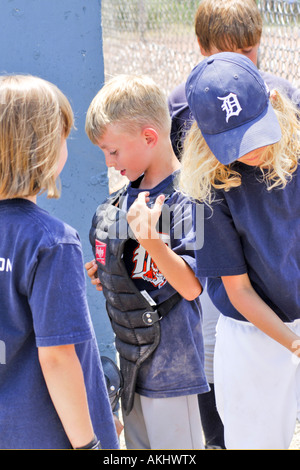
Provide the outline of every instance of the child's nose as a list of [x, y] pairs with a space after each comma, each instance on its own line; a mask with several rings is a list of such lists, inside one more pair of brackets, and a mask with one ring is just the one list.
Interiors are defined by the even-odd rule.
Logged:
[[107, 168], [108, 167], [114, 167], [115, 165], [114, 157], [110, 155], [106, 155], [105, 158]]

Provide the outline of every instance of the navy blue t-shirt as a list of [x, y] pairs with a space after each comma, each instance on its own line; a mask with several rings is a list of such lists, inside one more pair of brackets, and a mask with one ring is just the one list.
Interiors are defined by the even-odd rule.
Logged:
[[[144, 362], [139, 370], [136, 391], [140, 394], [148, 397], [157, 398], [172, 397], [203, 393], [209, 390], [204, 370], [204, 351], [203, 346], [201, 306], [198, 298], [191, 302], [182, 298], [160, 322], [161, 340], [159, 345], [151, 357]], [[196, 267], [193, 245], [194, 236], [192, 220], [192, 203], [178, 191], [174, 191], [164, 202], [166, 211], [161, 236], [165, 242], [176, 253], [195, 271]], [[128, 241], [124, 253], [124, 259], [129, 275], [140, 291], [147, 291], [157, 305], [170, 297], [176, 292], [159, 271], [156, 265], [148, 254], [135, 240]], [[142, 190], [138, 188], [138, 183], [133, 182], [129, 184], [124, 197], [122, 208], [127, 211]], [[179, 172], [175, 172], [152, 189], [149, 189], [151, 202], [164, 191], [177, 176]]]
[[0, 363], [0, 449], [63, 449], [71, 447], [49, 395], [38, 359], [38, 347], [43, 347], [74, 344], [83, 370], [92, 420], [95, 432], [100, 440], [103, 448], [118, 448], [119, 446], [106, 389], [106, 385], [102, 369], [85, 293], [86, 284], [80, 240], [74, 229], [53, 217], [33, 203], [23, 199], [0, 200], [0, 237], [1, 241], [0, 262], [0, 339], [5, 348]]
[[228, 193], [222, 190], [216, 191], [216, 201], [212, 206], [212, 210], [206, 207], [206, 217], [204, 221], [204, 246], [196, 254], [198, 276], [208, 277], [208, 292], [217, 308], [225, 315], [240, 320], [246, 320], [232, 306], [227, 296], [220, 277], [248, 273], [252, 286], [258, 294], [277, 314], [283, 321], [291, 322], [300, 317], [300, 171], [295, 172], [292, 179], [283, 189], [277, 188], [268, 190], [265, 182], [262, 181], [261, 169], [236, 162], [233, 168], [242, 175], [242, 183], [240, 187], [231, 189]]

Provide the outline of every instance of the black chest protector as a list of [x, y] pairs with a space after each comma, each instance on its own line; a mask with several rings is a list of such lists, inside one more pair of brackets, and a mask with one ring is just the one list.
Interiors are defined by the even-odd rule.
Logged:
[[[146, 292], [140, 292], [128, 274], [123, 258], [124, 246], [129, 237], [134, 239], [134, 236], [127, 222], [126, 212], [117, 207], [124, 190], [120, 191], [112, 195], [102, 204], [98, 207], [93, 219], [90, 234], [90, 240], [98, 267], [98, 276], [101, 282], [106, 302], [106, 307], [115, 336], [115, 343], [120, 359], [120, 367], [124, 380], [124, 386], [122, 396], [122, 403], [125, 413], [129, 414], [132, 409], [138, 371], [143, 362], [150, 357], [157, 347], [160, 341], [160, 321], [182, 297], [177, 293], [157, 306]], [[174, 190], [173, 182], [163, 193], [167, 199]]]

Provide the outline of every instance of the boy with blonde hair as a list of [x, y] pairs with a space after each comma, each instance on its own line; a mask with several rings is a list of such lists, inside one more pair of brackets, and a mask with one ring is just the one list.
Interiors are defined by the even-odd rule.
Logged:
[[165, 95], [150, 78], [135, 76], [118, 76], [103, 87], [91, 103], [86, 120], [86, 131], [92, 142], [103, 151], [107, 167], [115, 168], [128, 178], [129, 185], [110, 197], [99, 206], [94, 217], [90, 236], [97, 264], [90, 263], [86, 265], [90, 277], [98, 270], [98, 287], [105, 294], [107, 310], [116, 336], [116, 345], [120, 358], [120, 365], [124, 378], [124, 391], [122, 397], [125, 437], [127, 448], [144, 449], [183, 449], [202, 448], [202, 433], [197, 394], [209, 391], [203, 368], [203, 347], [199, 298], [202, 288], [194, 273], [194, 253], [191, 243], [194, 237], [191, 225], [192, 204], [176, 189], [180, 164], [173, 151], [170, 139], [170, 119]]

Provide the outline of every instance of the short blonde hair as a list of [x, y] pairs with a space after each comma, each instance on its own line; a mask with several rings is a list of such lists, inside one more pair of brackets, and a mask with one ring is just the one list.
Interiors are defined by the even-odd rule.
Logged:
[[69, 102], [63, 93], [53, 84], [43, 79], [29, 75], [8, 75], [0, 77], [0, 198], [5, 199], [34, 196], [46, 192], [49, 198], [59, 198], [59, 190], [57, 183], [57, 168], [62, 136], [67, 137], [73, 125], [73, 113]]
[[85, 129], [90, 140], [96, 145], [105, 132], [107, 125], [112, 124], [118, 124], [122, 126], [127, 133], [134, 133], [139, 129], [146, 126], [152, 126], [159, 130], [170, 133], [171, 122], [166, 95], [150, 77], [143, 75], [127, 75], [121, 74], [112, 79], [105, 84], [97, 94], [92, 101], [87, 112]]
[[[227, 191], [241, 185], [241, 176], [236, 170], [234, 164], [226, 165], [221, 164], [212, 153], [207, 145], [195, 121], [188, 134], [184, 144], [180, 182], [180, 189], [191, 197], [210, 206], [215, 198], [215, 189], [221, 189]], [[275, 188], [284, 188], [289, 182], [299, 163], [300, 153], [300, 123], [298, 119], [298, 112], [291, 100], [275, 91], [273, 91], [270, 98], [281, 127], [282, 137], [280, 141], [267, 147], [262, 157], [264, 163], [261, 174], [262, 181], [264, 181], [268, 190]]]
[[259, 43], [261, 38], [263, 25], [261, 16], [255, 0], [202, 0], [195, 15], [195, 32], [200, 44], [208, 54], [214, 47], [220, 51], [233, 51], [237, 49], [243, 49], [248, 47], [252, 47]]

